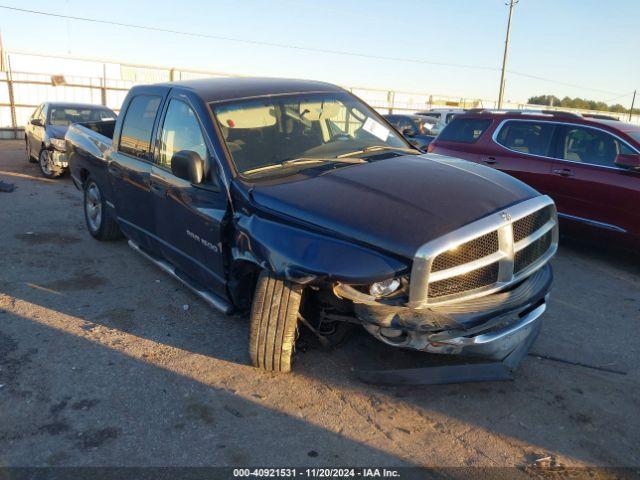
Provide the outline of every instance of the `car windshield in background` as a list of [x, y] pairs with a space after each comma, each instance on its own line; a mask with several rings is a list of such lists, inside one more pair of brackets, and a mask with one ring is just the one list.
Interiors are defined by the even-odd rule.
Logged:
[[286, 168], [300, 169], [313, 167], [323, 163], [353, 164], [344, 158], [381, 150], [403, 150], [411, 148], [400, 136], [382, 123], [371, 109], [348, 93], [316, 93], [312, 94], [299, 94], [240, 101], [222, 104], [211, 104], [236, 168], [242, 175], [251, 175]]
[[634, 139], [635, 141], [640, 142], [640, 129], [636, 130], [632, 130], [624, 132], [627, 133], [630, 137]]
[[114, 112], [105, 109], [95, 108], [58, 107], [57, 107], [51, 107], [49, 118], [50, 125], [67, 126], [73, 123], [98, 121], [115, 120], [115, 116]]

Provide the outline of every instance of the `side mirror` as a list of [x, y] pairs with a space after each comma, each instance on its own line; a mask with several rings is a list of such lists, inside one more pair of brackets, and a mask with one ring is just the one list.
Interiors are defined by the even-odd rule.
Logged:
[[412, 128], [406, 128], [402, 130], [402, 135], [406, 137], [412, 138], [416, 136], [417, 132]]
[[173, 174], [178, 177], [188, 181], [194, 184], [201, 184], [204, 178], [204, 161], [196, 152], [188, 150], [182, 150], [173, 154], [171, 161], [171, 169]]
[[618, 154], [615, 159], [615, 164], [622, 167], [632, 169], [640, 169], [640, 154]]
[[35, 118], [30, 120], [31, 125], [38, 126], [42, 127], [43, 125], [44, 127], [42, 119], [38, 118]]

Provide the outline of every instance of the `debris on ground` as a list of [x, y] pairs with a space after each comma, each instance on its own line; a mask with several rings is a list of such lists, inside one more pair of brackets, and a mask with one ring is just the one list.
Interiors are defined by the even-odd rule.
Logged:
[[11, 183], [5, 182], [0, 180], [0, 192], [5, 192], [9, 193], [14, 191], [15, 187], [15, 185]]

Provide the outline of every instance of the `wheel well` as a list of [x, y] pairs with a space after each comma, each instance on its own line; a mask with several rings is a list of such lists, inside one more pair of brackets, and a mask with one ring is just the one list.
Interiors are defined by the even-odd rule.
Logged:
[[231, 263], [228, 287], [229, 293], [233, 303], [236, 308], [242, 311], [248, 309], [251, 305], [253, 294], [258, 277], [262, 269], [260, 266], [252, 262], [244, 260], [236, 260]]
[[83, 169], [80, 170], [80, 179], [82, 184], [84, 185], [89, 176], [89, 172], [88, 170], [83, 168]]

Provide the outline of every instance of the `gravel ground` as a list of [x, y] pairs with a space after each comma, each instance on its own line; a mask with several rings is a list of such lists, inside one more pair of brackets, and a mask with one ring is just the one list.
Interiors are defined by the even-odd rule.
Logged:
[[299, 355], [293, 375], [277, 375], [256, 371], [247, 364], [247, 318], [220, 315], [130, 249], [125, 242], [98, 243], [85, 231], [80, 194], [67, 177], [54, 181], [41, 178], [35, 164], [26, 163], [21, 142], [0, 141], [0, 179], [16, 184], [16, 191], [0, 195], [0, 466], [300, 466], [304, 465], [399, 466], [519, 466], [524, 475], [543, 465], [559, 471], [570, 466], [640, 466], [640, 373], [640, 262], [627, 256], [564, 241], [554, 262], [556, 281], [542, 333], [512, 382], [419, 387], [378, 387], [361, 384], [351, 371], [376, 359], [391, 368], [411, 361], [420, 366], [434, 360], [430, 355], [398, 352], [358, 332], [337, 350], [327, 351], [311, 346]]

